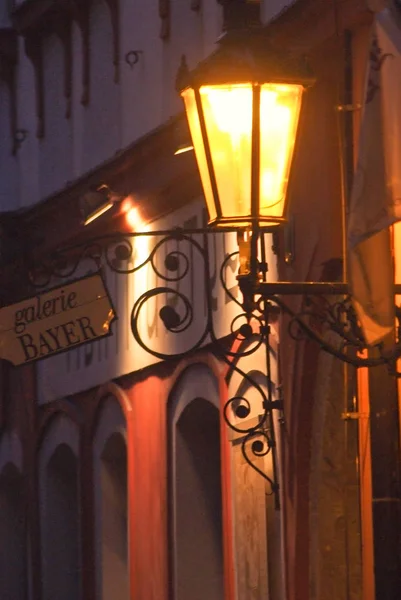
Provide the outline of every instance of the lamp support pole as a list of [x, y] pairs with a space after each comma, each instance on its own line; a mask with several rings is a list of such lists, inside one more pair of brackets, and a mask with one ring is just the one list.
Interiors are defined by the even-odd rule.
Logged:
[[[344, 282], [282, 282], [266, 283], [262, 282], [257, 285], [255, 292], [256, 293], [266, 297], [274, 294], [285, 295], [312, 295], [316, 296], [323, 295], [346, 295], [350, 294], [349, 284]], [[401, 294], [401, 284], [394, 284], [394, 294]]]

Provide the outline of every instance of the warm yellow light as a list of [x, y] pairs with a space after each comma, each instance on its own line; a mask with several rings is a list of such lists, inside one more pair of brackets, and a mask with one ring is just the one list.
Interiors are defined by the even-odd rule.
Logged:
[[130, 227], [132, 230], [136, 230], [143, 229], [143, 221], [141, 217], [140, 213], [137, 207], [133, 206], [126, 212], [125, 216], [127, 223]]
[[213, 164], [217, 183], [223, 217], [228, 217], [232, 215], [244, 216], [249, 215], [250, 207], [251, 179], [252, 103], [253, 93], [252, 84], [210, 86], [204, 86], [200, 88], [200, 93]]
[[[218, 86], [205, 86], [201, 87], [200, 92], [203, 102], [206, 97], [209, 114], [212, 112], [215, 125], [220, 132], [227, 134], [235, 141], [238, 141], [241, 135], [249, 135], [249, 128], [251, 123], [252, 113], [252, 88], [251, 84], [245, 85]], [[205, 118], [208, 123], [206, 115]]]
[[133, 196], [132, 195], [128, 195], [121, 204], [121, 210], [120, 214], [124, 214], [127, 225], [133, 230], [137, 230], [144, 231], [144, 222], [141, 215], [140, 211]]
[[[285, 202], [288, 182], [299, 117], [303, 86], [298, 84], [277, 84], [239, 83], [237, 84], [205, 85], [200, 87], [198, 97], [192, 88], [185, 89], [182, 93], [185, 103], [191, 134], [209, 213], [209, 220], [223, 226], [250, 226], [253, 222], [265, 226], [276, 225], [285, 219]], [[254, 134], [259, 136], [259, 152], [255, 151]], [[258, 115], [252, 115], [255, 108], [259, 111]], [[255, 126], [259, 125], [259, 131], [254, 131]], [[260, 180], [251, 179], [255, 174]]]
[[186, 144], [178, 147], [174, 153], [175, 156], [188, 152], [192, 151], [194, 149], [193, 145], [187, 144]]
[[268, 84], [261, 86], [260, 107], [260, 201], [259, 212], [261, 217], [268, 217], [281, 218], [283, 214], [291, 162], [295, 141], [303, 88], [299, 85]]
[[205, 149], [202, 137], [201, 129], [194, 91], [192, 88], [188, 88], [181, 92], [185, 105], [188, 122], [193, 143], [197, 162], [201, 178], [210, 220], [214, 220], [217, 216], [216, 211], [215, 204], [207, 162], [206, 157]]

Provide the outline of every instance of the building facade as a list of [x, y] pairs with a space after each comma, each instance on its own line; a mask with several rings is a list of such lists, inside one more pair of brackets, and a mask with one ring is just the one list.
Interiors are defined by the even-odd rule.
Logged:
[[[192, 67], [211, 53], [236, 3], [222, 0], [72, 0], [62, 3], [39, 0], [0, 1], [0, 212], [3, 306], [37, 294], [31, 264], [42, 265], [43, 289], [91, 274], [101, 268], [117, 317], [110, 336], [47, 358], [17, 367], [1, 362], [0, 439], [0, 597], [5, 600], [124, 599], [147, 600], [283, 600], [374, 600], [375, 546], [373, 536], [369, 409], [384, 393], [397, 404], [397, 382], [383, 371], [372, 374], [346, 369], [309, 341], [293, 342], [283, 320], [272, 319], [269, 380], [275, 399], [282, 399], [285, 407], [273, 419], [277, 448], [251, 460], [271, 478], [277, 459], [281, 510], [268, 483], [246, 462], [242, 450], [243, 435], [227, 427], [223, 410], [229, 398], [244, 397], [252, 407], [244, 422], [253, 423], [263, 411], [260, 395], [246, 380], [249, 374], [264, 391], [268, 385], [264, 347], [249, 356], [234, 357], [239, 344], [230, 334], [230, 324], [238, 314], [236, 234], [190, 234], [190, 240], [155, 235], [178, 227], [191, 231], [205, 227], [206, 217], [200, 182], [193, 153], [175, 154], [189, 135], [174, 81], [183, 55]], [[382, 4], [359, 0], [331, 2], [324, 0], [250, 1], [276, 45], [308, 58], [317, 83], [307, 92], [293, 174], [291, 224], [279, 239], [267, 238], [270, 280], [341, 280], [345, 210], [353, 173], [371, 25]], [[118, 198], [109, 211], [85, 227], [85, 198], [104, 186]], [[181, 319], [188, 307], [182, 297], [189, 298], [193, 318], [179, 336], [165, 329], [161, 310], [168, 305]], [[124, 234], [129, 242], [95, 245], [90, 240]], [[70, 248], [67, 265], [60, 263], [59, 249]], [[227, 292], [220, 283], [220, 269], [224, 260]], [[204, 326], [212, 320], [213, 336], [203, 337]], [[291, 300], [294, 309], [302, 308], [302, 297]], [[57, 276], [48, 281], [49, 264]], [[147, 291], [163, 289], [148, 300]], [[131, 238], [132, 231], [150, 234]], [[207, 278], [203, 266], [207, 247]], [[139, 330], [142, 344], [132, 334]]]

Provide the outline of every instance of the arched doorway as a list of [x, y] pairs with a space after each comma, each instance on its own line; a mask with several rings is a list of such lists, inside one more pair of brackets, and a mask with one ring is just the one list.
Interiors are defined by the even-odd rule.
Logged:
[[77, 458], [71, 448], [66, 443], [61, 443], [56, 448], [41, 473], [41, 504], [42, 562], [42, 600], [68, 600], [81, 598], [81, 567], [78, 474]]
[[96, 599], [101, 600], [129, 600], [128, 537], [128, 522], [127, 455], [125, 435], [125, 419], [119, 404], [115, 398], [109, 397], [102, 404], [99, 414], [93, 448], [94, 470], [95, 508], [96, 575]]
[[171, 526], [170, 537], [172, 580], [171, 597], [175, 600], [221, 600], [224, 596], [223, 573], [221, 469], [220, 460], [220, 415], [217, 407], [219, 399], [216, 383], [211, 373], [206, 367], [198, 365], [187, 370], [171, 395], [170, 410], [170, 452]]
[[0, 479], [0, 594], [1, 600], [25, 600], [27, 592], [27, 561], [26, 552], [27, 542], [26, 537], [25, 514], [24, 497], [22, 481], [22, 477], [15, 465], [8, 463], [1, 472]]

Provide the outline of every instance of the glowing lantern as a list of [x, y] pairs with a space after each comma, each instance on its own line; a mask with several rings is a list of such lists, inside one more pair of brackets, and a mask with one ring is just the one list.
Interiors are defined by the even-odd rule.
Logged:
[[185, 104], [186, 112], [209, 214], [209, 223], [217, 226], [242, 227], [270, 227], [285, 221], [287, 190], [300, 113], [303, 90], [313, 81], [305, 67], [287, 59], [283, 60], [272, 52], [264, 35], [257, 32], [247, 36], [230, 34], [221, 44], [220, 48], [193, 71], [189, 72], [184, 60], [179, 72], [178, 85]]

